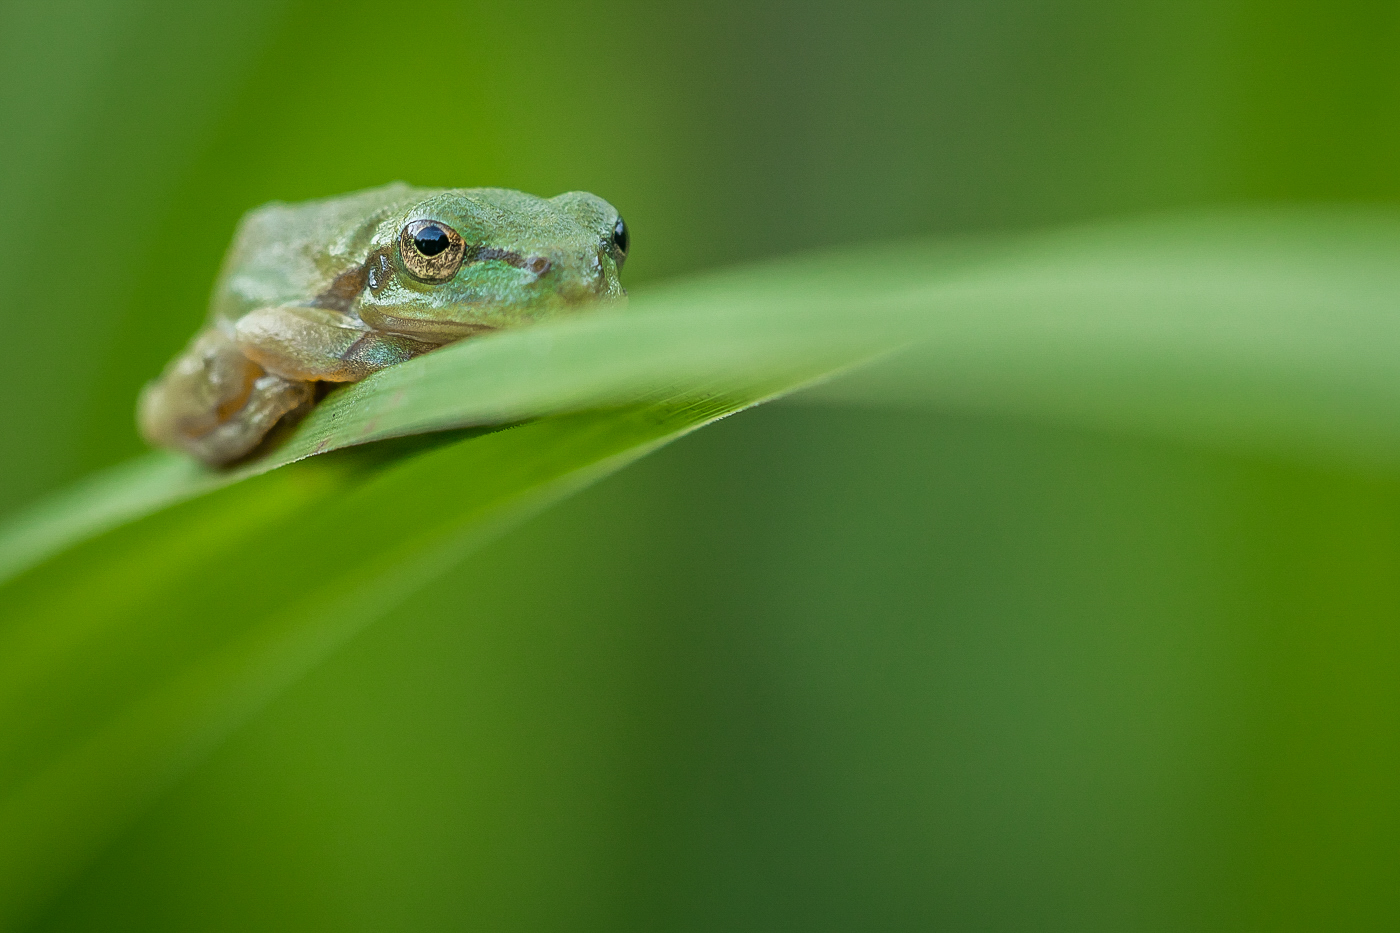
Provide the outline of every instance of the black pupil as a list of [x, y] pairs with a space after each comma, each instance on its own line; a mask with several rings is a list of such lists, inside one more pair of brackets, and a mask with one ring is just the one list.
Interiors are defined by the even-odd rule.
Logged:
[[447, 233], [441, 228], [436, 226], [427, 226], [414, 235], [414, 245], [418, 252], [427, 257], [433, 257], [447, 250], [450, 244]]
[[628, 252], [630, 241], [628, 230], [623, 220], [619, 218], [616, 223], [613, 232], [613, 241], [619, 251], [625, 255]]

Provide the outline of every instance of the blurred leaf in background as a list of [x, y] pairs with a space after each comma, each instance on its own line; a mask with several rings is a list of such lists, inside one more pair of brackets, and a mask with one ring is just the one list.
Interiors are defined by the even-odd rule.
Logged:
[[[635, 231], [628, 281], [640, 312], [690, 288], [663, 279], [824, 246], [837, 283], [881, 282], [926, 253], [894, 241], [939, 234], [957, 251], [1043, 225], [1236, 201], [1379, 203], [1370, 234], [1303, 215], [1322, 248], [1300, 253], [1256, 230], [1257, 254], [1281, 260], [1241, 291], [1209, 268], [1240, 231], [1160, 241], [1156, 260], [1098, 269], [1099, 283], [1126, 269], [1142, 324], [1130, 341], [1049, 272], [996, 286], [1072, 296], [1051, 322], [1085, 322], [1074, 353], [1013, 314], [1022, 357], [937, 351], [709, 427], [534, 519], [444, 574], [278, 696], [48, 898], [34, 929], [853, 929], [1392, 928], [1396, 920], [1399, 552], [1390, 350], [1400, 78], [1393, 64], [1400, 10], [1374, 2], [1111, 3], [1089, 0], [833, 3], [575, 4], [544, 0], [530, 5], [444, 4], [407, 11], [366, 3], [0, 4], [0, 318], [5, 326], [2, 510], [140, 451], [130, 418], [135, 392], [192, 332], [237, 215], [260, 201], [328, 195], [389, 181], [593, 190], [619, 206]], [[219, 493], [234, 498], [334, 469], [310, 465]], [[1220, 305], [1172, 288], [1181, 267], [1202, 268]], [[363, 544], [349, 535], [306, 557], [308, 572]], [[240, 606], [216, 567], [208, 583], [224, 619]], [[1214, 334], [1211, 316], [1228, 305], [1237, 330]], [[1129, 227], [1088, 234], [1109, 245]]]

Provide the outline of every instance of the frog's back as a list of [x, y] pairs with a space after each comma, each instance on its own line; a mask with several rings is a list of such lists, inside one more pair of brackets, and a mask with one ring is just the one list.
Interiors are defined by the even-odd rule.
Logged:
[[250, 211], [241, 220], [217, 282], [210, 308], [210, 321], [232, 322], [254, 309], [284, 304], [310, 303], [328, 290], [339, 276], [362, 267], [376, 229], [387, 218], [411, 203], [436, 193], [439, 189], [416, 188], [400, 182], [343, 196], [293, 204], [273, 202]]

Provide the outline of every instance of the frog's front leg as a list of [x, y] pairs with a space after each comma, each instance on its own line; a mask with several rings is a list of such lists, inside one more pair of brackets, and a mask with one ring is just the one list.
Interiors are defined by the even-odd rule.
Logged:
[[437, 346], [399, 335], [381, 333], [346, 315], [327, 309], [296, 305], [285, 305], [252, 311], [239, 320], [235, 329], [235, 338], [242, 354], [269, 372], [293, 380], [341, 382], [357, 381], [374, 372], [428, 351]]

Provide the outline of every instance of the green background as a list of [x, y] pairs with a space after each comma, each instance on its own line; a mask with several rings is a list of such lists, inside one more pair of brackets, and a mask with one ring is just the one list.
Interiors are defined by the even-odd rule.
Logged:
[[[1387, 469], [1222, 444], [1191, 447], [1165, 439], [1149, 420], [1121, 432], [936, 408], [795, 400], [737, 416], [664, 450], [512, 532], [361, 635], [202, 762], [52, 901], [37, 929], [921, 930], [926, 929], [1393, 929], [1397, 911], [1400, 485]], [[594, 191], [618, 205], [633, 228], [632, 293], [688, 272], [803, 250], [928, 235], [965, 236], [1211, 204], [1312, 201], [1392, 202], [1400, 192], [1400, 10], [1377, 3], [1060, 2], [571, 4], [542, 1], [523, 5], [0, 3], [0, 262], [2, 510], [142, 449], [130, 423], [134, 394], [193, 332], [234, 221], [252, 204], [328, 195], [389, 181]]]

